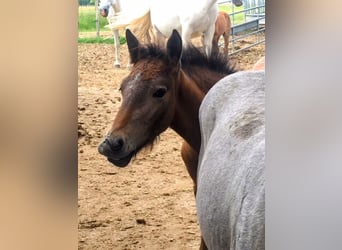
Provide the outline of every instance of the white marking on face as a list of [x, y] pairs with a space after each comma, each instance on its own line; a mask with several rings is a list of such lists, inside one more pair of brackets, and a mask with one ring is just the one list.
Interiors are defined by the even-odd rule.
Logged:
[[138, 86], [138, 82], [142, 81], [141, 80], [141, 73], [137, 73], [139, 74], [136, 74], [134, 78], [131, 81], [127, 82], [126, 89], [127, 87], [127, 92], [129, 96], [132, 94], [137, 87]]

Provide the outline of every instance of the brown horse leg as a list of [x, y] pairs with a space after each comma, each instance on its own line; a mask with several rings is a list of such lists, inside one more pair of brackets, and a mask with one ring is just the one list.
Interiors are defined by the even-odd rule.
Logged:
[[197, 170], [198, 158], [198, 154], [185, 140], [182, 145], [181, 154], [183, 160], [186, 166], [188, 172], [193, 181], [194, 185], [194, 192], [196, 196], [196, 188], [197, 188], [196, 184]]
[[[183, 160], [187, 168], [188, 172], [192, 179], [194, 184], [194, 193], [196, 197], [197, 185], [196, 177], [197, 175], [197, 170], [198, 158], [199, 156], [197, 152], [185, 141], [184, 141], [182, 145], [181, 154]], [[201, 238], [200, 250], [208, 250], [208, 249], [202, 237]]]
[[201, 244], [199, 249], [202, 250], [208, 250], [208, 249], [202, 237], [201, 238]]
[[224, 41], [224, 52], [226, 56], [228, 53], [229, 38], [229, 33], [225, 32], [223, 35]]
[[219, 51], [219, 45], [218, 47], [219, 38], [220, 36], [215, 33], [212, 41], [212, 52], [218, 53]]

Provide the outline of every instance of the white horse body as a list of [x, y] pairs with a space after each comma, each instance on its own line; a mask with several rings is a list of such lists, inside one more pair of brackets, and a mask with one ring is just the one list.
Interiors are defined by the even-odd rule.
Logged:
[[265, 119], [264, 114], [265, 84], [264, 71], [245, 71], [230, 75], [220, 80], [208, 93], [201, 104], [200, 113], [200, 120], [202, 141], [198, 167], [196, 203], [201, 232], [208, 249], [254, 249], [259, 250], [265, 248], [265, 179], [264, 175], [265, 163]]
[[[122, 0], [101, 0], [99, 5], [99, 9], [108, 8], [111, 6], [110, 14], [108, 14], [108, 18], [110, 15], [111, 17], [116, 16], [120, 16], [120, 20], [118, 17], [118, 21], [123, 23], [126, 22], [126, 25], [129, 25], [131, 21], [144, 15], [149, 11], [149, 5], [145, 3], [147, 2], [145, 1], [131, 0], [120, 1]], [[113, 25], [115, 25], [114, 22]]]
[[150, 9], [151, 21], [157, 41], [160, 43], [170, 36], [173, 29], [176, 29], [181, 35], [183, 41], [183, 45], [186, 46], [191, 42], [191, 36], [196, 33], [200, 33], [203, 34], [203, 44], [207, 55], [210, 55], [211, 51], [212, 41], [215, 29], [215, 22], [217, 17], [218, 9], [217, 0], [199, 0], [193, 1], [175, 0], [170, 4], [168, 5], [167, 10], [160, 0], [153, 0], [150, 5]]

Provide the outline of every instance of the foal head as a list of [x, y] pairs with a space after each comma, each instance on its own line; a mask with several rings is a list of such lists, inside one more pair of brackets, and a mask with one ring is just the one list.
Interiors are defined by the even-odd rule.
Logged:
[[105, 155], [110, 162], [117, 166], [122, 167], [126, 166], [137, 152], [146, 146], [152, 145], [157, 136], [169, 127], [175, 113], [176, 101], [176, 96], [180, 74], [180, 60], [182, 52], [182, 41], [180, 36], [175, 29], [167, 43], [166, 52], [155, 46], [145, 46], [139, 43], [136, 37], [127, 29], [126, 36], [130, 56], [133, 66], [129, 75], [122, 81], [120, 89], [122, 94], [122, 104], [114, 120], [112, 127], [109, 131], [104, 140], [98, 147], [99, 153]]

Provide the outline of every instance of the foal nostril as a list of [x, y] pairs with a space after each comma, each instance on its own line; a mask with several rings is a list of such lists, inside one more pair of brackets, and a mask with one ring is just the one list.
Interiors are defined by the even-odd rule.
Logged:
[[110, 140], [109, 138], [106, 138], [105, 141], [109, 146], [112, 151], [120, 151], [122, 148], [124, 143], [122, 138], [115, 138]]

